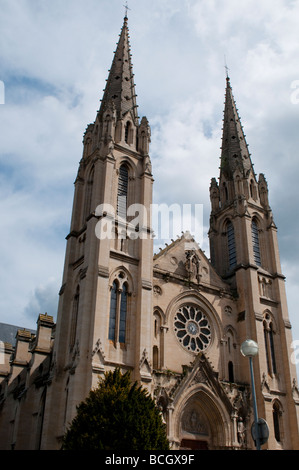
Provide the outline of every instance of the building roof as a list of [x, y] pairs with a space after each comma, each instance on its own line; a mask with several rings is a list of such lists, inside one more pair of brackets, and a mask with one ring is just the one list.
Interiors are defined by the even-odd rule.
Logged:
[[[1, 341], [5, 343], [9, 343], [14, 346], [16, 342], [16, 335], [19, 329], [20, 330], [24, 330], [24, 328], [19, 326], [2, 323], [0, 323], [0, 341]], [[25, 330], [28, 331], [34, 334], [36, 333], [36, 331], [28, 329]]]

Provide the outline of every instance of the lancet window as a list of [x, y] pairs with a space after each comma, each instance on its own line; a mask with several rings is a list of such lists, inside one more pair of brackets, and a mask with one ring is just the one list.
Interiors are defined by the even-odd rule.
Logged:
[[78, 285], [73, 301], [73, 305], [71, 322], [70, 341], [70, 349], [72, 350], [75, 344], [78, 316], [79, 305], [80, 293], [80, 289]]
[[256, 265], [261, 266], [260, 246], [259, 239], [259, 235], [258, 228], [257, 224], [255, 220], [253, 220], [251, 225], [252, 237], [253, 251], [254, 261]]
[[125, 343], [127, 338], [127, 325], [128, 303], [128, 295], [129, 297], [128, 285], [125, 278], [126, 278], [125, 274], [122, 272], [118, 274], [118, 278], [114, 280], [112, 285], [110, 297], [110, 309], [109, 326], [108, 339], [116, 343]]
[[127, 121], [125, 128], [125, 142], [128, 143], [132, 143], [130, 142], [131, 138], [131, 134], [130, 136], [131, 130], [131, 126], [132, 128], [130, 121]]
[[120, 218], [124, 220], [126, 220], [127, 207], [128, 187], [128, 171], [127, 166], [123, 164], [123, 165], [120, 166], [119, 173], [118, 185], [117, 204], [117, 213]]
[[229, 269], [231, 269], [236, 266], [237, 262], [235, 239], [234, 228], [232, 222], [229, 221], [227, 224], [227, 234], [228, 254], [228, 263]]
[[275, 401], [273, 405], [273, 420], [274, 432], [275, 438], [277, 442], [281, 442], [282, 438], [281, 419], [282, 412], [280, 403], [276, 401]]
[[264, 316], [263, 326], [264, 330], [264, 337], [266, 354], [267, 366], [268, 372], [271, 376], [276, 374], [277, 372], [275, 352], [275, 348], [274, 339], [275, 334], [273, 326], [273, 322], [270, 313], [266, 312]]

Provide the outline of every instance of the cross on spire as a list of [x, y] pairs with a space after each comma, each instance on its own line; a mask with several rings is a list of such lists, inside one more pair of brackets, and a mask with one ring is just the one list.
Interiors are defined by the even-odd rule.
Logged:
[[126, 5], [122, 5], [125, 7], [125, 18], [127, 18], [128, 10], [132, 10], [128, 7], [128, 3], [126, 0]]
[[226, 78], [229, 78], [229, 72], [228, 74], [229, 69], [227, 65], [226, 58], [226, 56], [224, 56], [224, 59], [225, 63], [224, 67], [226, 71]]

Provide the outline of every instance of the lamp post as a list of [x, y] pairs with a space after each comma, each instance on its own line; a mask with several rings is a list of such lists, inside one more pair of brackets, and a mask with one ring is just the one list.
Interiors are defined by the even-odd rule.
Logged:
[[254, 418], [255, 425], [256, 445], [256, 449], [260, 451], [261, 447], [259, 433], [258, 415], [255, 388], [253, 369], [252, 358], [258, 354], [258, 346], [256, 342], [250, 339], [246, 339], [242, 344], [240, 350], [242, 355], [249, 358], [250, 371], [253, 402]]

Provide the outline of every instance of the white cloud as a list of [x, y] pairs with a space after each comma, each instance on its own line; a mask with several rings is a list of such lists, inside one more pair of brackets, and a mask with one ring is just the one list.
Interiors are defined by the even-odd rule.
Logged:
[[31, 294], [28, 303], [25, 308], [24, 313], [28, 318], [32, 318], [35, 322], [39, 313], [47, 313], [52, 316], [56, 319], [56, 316], [58, 304], [58, 297], [59, 283], [57, 279], [49, 278], [47, 282], [37, 286]]

